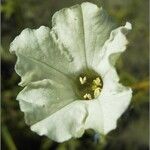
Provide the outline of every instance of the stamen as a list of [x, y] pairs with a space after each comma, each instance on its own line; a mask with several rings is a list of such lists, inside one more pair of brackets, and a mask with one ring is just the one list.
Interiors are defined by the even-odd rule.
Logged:
[[97, 98], [99, 96], [101, 89], [99, 87], [95, 89], [94, 92], [94, 98]]
[[97, 85], [95, 86], [100, 86], [101, 85], [101, 81], [99, 77], [97, 77], [94, 81], [93, 79], [93, 84]]
[[82, 78], [81, 76], [79, 79], [81, 84], [82, 84], [86, 83], [87, 77], [86, 79], [86, 75], [85, 77]]
[[87, 94], [87, 93], [83, 96], [85, 100], [86, 99], [90, 99], [88, 100], [92, 99], [91, 94]]
[[78, 81], [78, 85], [80, 97], [80, 99], [91, 100], [96, 98], [100, 95], [103, 85], [103, 83], [100, 75], [95, 72], [91, 72], [88, 70], [89, 72], [83, 74], [83, 73], [79, 75], [77, 79]]

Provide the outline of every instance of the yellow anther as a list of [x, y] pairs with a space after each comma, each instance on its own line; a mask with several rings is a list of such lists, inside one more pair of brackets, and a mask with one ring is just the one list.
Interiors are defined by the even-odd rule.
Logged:
[[99, 77], [97, 77], [94, 81], [93, 79], [93, 84], [97, 86], [101, 86], [101, 81]]
[[92, 89], [93, 91], [99, 86], [96, 85], [92, 85]]
[[92, 99], [91, 94], [87, 94], [87, 93], [83, 96], [85, 100], [86, 99], [90, 99], [88, 100]]
[[99, 87], [95, 89], [94, 92], [94, 98], [97, 98], [99, 96], [101, 89]]
[[86, 83], [87, 77], [86, 79], [86, 75], [85, 77], [82, 78], [81, 76], [79, 79], [81, 84], [82, 84]]

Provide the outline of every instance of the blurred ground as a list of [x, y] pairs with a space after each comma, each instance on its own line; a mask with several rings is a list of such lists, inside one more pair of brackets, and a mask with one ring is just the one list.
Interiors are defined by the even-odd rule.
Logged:
[[18, 102], [15, 100], [17, 93], [22, 89], [17, 85], [20, 79], [14, 71], [14, 66], [16, 59], [13, 55], [10, 55], [8, 51], [10, 42], [26, 27], [33, 28], [38, 28], [42, 25], [51, 26], [51, 17], [59, 9], [83, 2], [82, 0], [16, 0], [2, 0], [2, 4], [1, 8], [2, 14], [1, 33], [2, 31], [1, 48], [1, 71], [2, 85], [1, 106], [2, 114], [1, 112], [2, 130], [2, 150], [29, 150], [33, 149], [38, 150], [107, 150], [149, 150], [149, 141], [148, 137], [149, 129], [149, 115], [149, 108], [148, 81], [149, 77], [148, 70], [149, 61], [148, 52], [148, 40], [149, 36], [148, 25], [148, 12], [149, 0], [107, 0], [103, 1], [97, 0], [90, 1], [103, 6], [111, 16], [113, 16], [119, 25], [124, 25], [127, 20], [133, 24], [133, 29], [128, 38], [130, 43], [126, 52], [122, 55], [117, 64], [118, 72], [121, 78], [121, 82], [125, 85], [130, 85], [133, 89], [133, 97], [132, 102], [129, 108], [119, 120], [117, 129], [108, 134], [104, 144], [94, 142], [94, 132], [90, 130], [86, 132], [82, 138], [78, 139], [73, 139], [61, 144], [54, 142], [45, 137], [41, 137], [30, 131], [29, 127], [24, 122], [23, 113], [19, 109]]

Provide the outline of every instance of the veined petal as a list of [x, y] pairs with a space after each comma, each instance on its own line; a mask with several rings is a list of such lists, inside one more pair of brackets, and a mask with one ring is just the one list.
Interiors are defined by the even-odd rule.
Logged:
[[124, 112], [127, 108], [131, 100], [132, 94], [132, 90], [121, 85], [116, 83], [109, 82], [109, 84], [114, 84], [109, 87], [109, 85], [106, 85], [102, 91], [100, 96], [96, 99], [95, 100], [86, 102], [87, 101], [83, 102], [86, 103], [88, 114], [85, 124], [85, 129], [93, 129], [99, 133], [104, 135], [116, 128], [118, 119]]
[[70, 73], [74, 72], [75, 69], [76, 71], [76, 66], [74, 66], [72, 57], [66, 49], [57, 38], [54, 32], [52, 31], [47, 27], [41, 26], [39, 29], [35, 30], [27, 29], [23, 30], [19, 36], [15, 38], [15, 39], [11, 44], [10, 48], [10, 52], [14, 52], [17, 56], [17, 62], [15, 67], [16, 71], [22, 78], [20, 85], [24, 86], [29, 83], [31, 82], [40, 80], [45, 79], [51, 79], [56, 81], [60, 83], [61, 81], [66, 80], [66, 76], [68, 77]]
[[92, 129], [100, 133], [103, 133], [103, 116], [102, 107], [99, 100], [98, 99], [94, 99], [96, 100], [88, 101], [89, 102], [85, 101], [83, 102], [86, 103], [87, 109], [88, 110], [88, 114], [85, 124], [85, 129]]
[[103, 117], [103, 134], [107, 134], [110, 131], [116, 128], [118, 118], [123, 114], [129, 105], [131, 100], [132, 95], [132, 91], [131, 88], [127, 87], [125, 87], [120, 84], [116, 81], [111, 79], [110, 76], [111, 76], [111, 72], [109, 73], [107, 73], [103, 79], [104, 84], [103, 87], [101, 94], [98, 98], [99, 101], [101, 106]]
[[93, 66], [102, 76], [103, 77], [106, 73], [110, 71], [112, 72], [112, 77], [113, 75], [115, 80], [115, 77], [118, 81], [116, 73], [114, 66], [116, 62], [116, 61], [120, 55], [120, 54], [126, 50], [126, 46], [128, 43], [127, 38], [126, 40], [126, 35], [131, 28], [132, 28], [130, 23], [127, 22], [125, 26], [120, 27], [116, 29], [111, 32], [110, 37], [105, 43], [102, 49], [97, 56], [98, 57], [94, 60], [98, 60], [98, 62], [96, 61], [94, 62]]
[[81, 137], [84, 132], [84, 124], [88, 113], [87, 112], [85, 105], [80, 101], [76, 101], [72, 103], [63, 108], [55, 113], [51, 115], [45, 119], [31, 126], [31, 130], [36, 132], [40, 135], [45, 135], [54, 140], [58, 142], [62, 142], [67, 140], [71, 138], [72, 137]]
[[76, 63], [79, 63], [80, 69], [90, 67], [93, 60], [97, 54], [101, 49], [104, 43], [109, 37], [111, 30], [114, 29], [114, 24], [108, 16], [106, 12], [101, 8], [99, 8], [95, 5], [91, 3], [85, 2], [80, 5], [76, 5], [72, 7], [63, 9], [59, 11], [54, 14], [52, 22], [53, 23], [53, 27], [52, 29], [68, 50], [72, 55]]
[[45, 80], [34, 82], [29, 84], [18, 94], [17, 99], [18, 100], [19, 100], [21, 110], [25, 113], [25, 119], [27, 124], [33, 124], [46, 118], [54, 113], [58, 111], [75, 100], [77, 99], [73, 87], [66, 83], [66, 85], [62, 85], [50, 80], [46, 79]]
[[[126, 23], [126, 25], [122, 27], [120, 27], [112, 31], [110, 37], [105, 43], [102, 49], [97, 56], [96, 60], [98, 60], [98, 63], [95, 61], [92, 62], [96, 63], [92, 66], [100, 73], [102, 77], [103, 83], [103, 88], [99, 97], [98, 96], [99, 104], [99, 109], [101, 109], [102, 110], [97, 110], [97, 113], [101, 111], [103, 115], [102, 116], [101, 118], [103, 118], [102, 125], [99, 125], [99, 128], [96, 129], [102, 133], [102, 134], [106, 134], [110, 131], [116, 128], [117, 121], [118, 119], [123, 113], [127, 108], [131, 100], [132, 94], [132, 90], [129, 88], [125, 87], [118, 83], [119, 82], [119, 78], [115, 69], [114, 66], [118, 57], [120, 56], [121, 52], [125, 51], [128, 42], [126, 38], [126, 35], [131, 28], [131, 24], [130, 23]], [[103, 127], [103, 129], [100, 128]]]

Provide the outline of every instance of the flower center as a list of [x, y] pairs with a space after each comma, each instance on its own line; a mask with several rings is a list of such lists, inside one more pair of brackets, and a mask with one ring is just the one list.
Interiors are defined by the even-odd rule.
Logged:
[[97, 98], [99, 96], [103, 86], [103, 83], [101, 78], [100, 75], [96, 74], [98, 73], [92, 72], [93, 73], [89, 72], [87, 73], [82, 73], [82, 74], [78, 76], [78, 89], [80, 94], [80, 98], [82, 99], [89, 100]]

